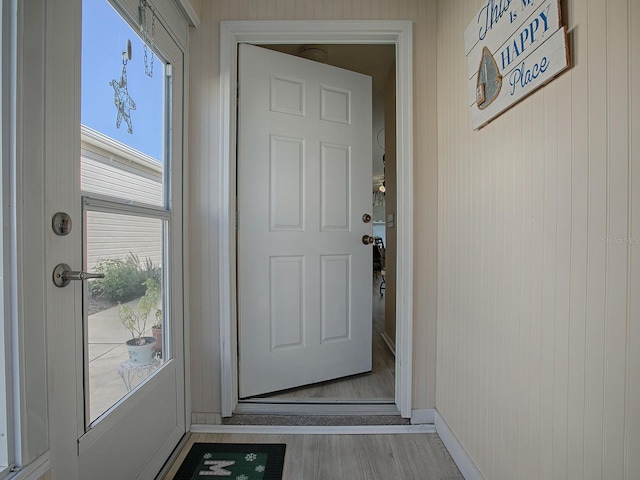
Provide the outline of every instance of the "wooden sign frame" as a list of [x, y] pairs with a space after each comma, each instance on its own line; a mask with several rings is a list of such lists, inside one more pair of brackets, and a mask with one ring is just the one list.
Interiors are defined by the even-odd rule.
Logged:
[[569, 52], [566, 27], [561, 25], [560, 0], [547, 0], [542, 2], [531, 0], [486, 0], [465, 31], [465, 48], [468, 70], [468, 98], [474, 131], [481, 128], [503, 112], [549, 82], [570, 66]]

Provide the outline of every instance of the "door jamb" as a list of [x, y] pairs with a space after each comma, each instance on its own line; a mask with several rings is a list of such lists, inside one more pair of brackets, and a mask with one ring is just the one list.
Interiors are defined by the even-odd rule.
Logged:
[[398, 202], [396, 215], [397, 235], [397, 274], [396, 289], [398, 301], [396, 305], [396, 370], [395, 403], [402, 416], [408, 419], [411, 415], [412, 385], [413, 272], [413, 57], [412, 23], [408, 21], [237, 21], [221, 22], [220, 55], [220, 98], [219, 121], [220, 129], [218, 183], [219, 217], [218, 221], [219, 259], [219, 294], [221, 377], [221, 413], [223, 417], [231, 416], [238, 402], [237, 359], [236, 218], [236, 117], [237, 49], [239, 43], [266, 44], [315, 43], [336, 44], [394, 44], [396, 52], [396, 113]]

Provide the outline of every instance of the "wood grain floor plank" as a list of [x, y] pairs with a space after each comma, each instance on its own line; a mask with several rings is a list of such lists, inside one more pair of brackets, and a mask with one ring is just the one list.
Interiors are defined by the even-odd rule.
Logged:
[[279, 434], [267, 435], [245, 434], [192, 434], [178, 458], [163, 480], [172, 480], [189, 449], [195, 442], [262, 443], [283, 443], [287, 445], [283, 475], [283, 480], [441, 480], [463, 480], [462, 476], [437, 434], [335, 435], [283, 435]]

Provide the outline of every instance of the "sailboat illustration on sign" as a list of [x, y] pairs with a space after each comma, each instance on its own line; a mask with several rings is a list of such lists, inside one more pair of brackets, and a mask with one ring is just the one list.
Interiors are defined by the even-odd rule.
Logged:
[[476, 90], [476, 105], [481, 110], [487, 108], [498, 96], [500, 92], [502, 84], [502, 79], [496, 62], [489, 49], [485, 46], [482, 51], [482, 54], [477, 77]]

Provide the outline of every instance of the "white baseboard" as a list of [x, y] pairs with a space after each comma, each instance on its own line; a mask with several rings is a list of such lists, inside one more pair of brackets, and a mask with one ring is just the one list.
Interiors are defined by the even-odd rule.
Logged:
[[435, 433], [435, 429], [434, 425], [376, 425], [354, 426], [275, 426], [253, 425], [191, 425], [191, 433], [206, 433], [271, 434], [281, 435], [286, 434], [349, 435], [384, 434], [423, 433]]
[[218, 413], [206, 413], [193, 412], [191, 415], [191, 424], [216, 425], [222, 424], [222, 416]]
[[449, 452], [465, 480], [486, 480], [482, 474], [448, 425], [436, 409], [434, 415], [436, 431], [442, 441]]
[[411, 415], [411, 424], [414, 425], [430, 424], [434, 424], [435, 413], [435, 409], [418, 409], [416, 410], [412, 410]]
[[396, 356], [396, 352], [395, 343], [387, 333], [383, 331], [380, 335], [385, 343], [388, 347], [392, 353], [394, 357]]

